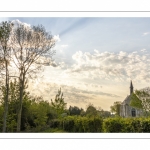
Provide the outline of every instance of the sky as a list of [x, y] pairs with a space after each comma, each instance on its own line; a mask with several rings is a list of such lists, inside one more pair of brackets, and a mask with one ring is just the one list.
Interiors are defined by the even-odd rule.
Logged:
[[57, 41], [54, 49], [56, 53], [53, 57], [54, 62], [52, 66], [46, 66], [43, 72], [39, 73], [39, 78], [35, 79], [33, 83], [29, 85], [31, 93], [38, 95], [42, 95], [44, 99], [49, 101], [54, 98], [57, 93], [58, 89], [61, 89], [64, 95], [64, 99], [68, 106], [77, 106], [85, 109], [89, 103], [93, 104], [96, 108], [100, 107], [105, 110], [110, 110], [110, 106], [116, 101], [123, 101], [130, 92], [129, 88], [131, 79], [135, 90], [149, 87], [150, 79], [150, 18], [142, 17], [133, 17], [128, 18], [124, 17], [85, 17], [60, 17], [50, 17], [52, 18], [45, 17], [39, 18], [41, 17], [25, 17], [23, 18], [0, 18], [0, 22], [6, 20], [18, 20], [21, 22], [31, 25], [37, 25], [42, 24], [54, 37]]

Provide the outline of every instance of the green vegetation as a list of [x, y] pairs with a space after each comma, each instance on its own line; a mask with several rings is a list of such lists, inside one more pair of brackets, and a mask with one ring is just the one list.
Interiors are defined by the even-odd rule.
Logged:
[[[42, 97], [34, 97], [28, 92], [27, 91], [27, 82], [26, 82], [24, 91], [23, 96], [22, 112], [21, 119], [21, 132], [102, 132], [102, 118], [103, 118], [107, 117], [103, 114], [105, 114], [103, 110], [98, 110], [91, 104], [90, 103], [85, 112], [82, 108], [80, 109], [76, 106], [72, 107], [71, 105], [69, 109], [65, 108], [67, 104], [64, 101], [63, 95], [59, 89], [57, 94], [56, 95], [55, 101], [51, 100], [51, 103], [44, 101]], [[19, 101], [18, 103], [19, 95], [19, 83], [16, 79], [11, 81], [9, 85], [10, 89], [9, 90], [8, 115], [6, 125], [6, 132], [17, 132], [17, 116]], [[4, 104], [5, 86], [1, 86], [1, 94], [0, 115], [2, 119], [2, 117], [4, 112]], [[0, 130], [2, 130], [3, 125], [3, 121], [0, 118]]]
[[[119, 117], [120, 112], [120, 108], [121, 102], [114, 102], [113, 106], [110, 107], [111, 113], [100, 108], [96, 108], [93, 104], [89, 104], [85, 110], [76, 106], [71, 106], [67, 110], [67, 103], [65, 102], [61, 88], [56, 95], [55, 99], [50, 101], [51, 102], [45, 101], [42, 97], [38, 97], [31, 95], [28, 91], [28, 80], [32, 78], [34, 79], [42, 66], [46, 63], [50, 64], [50, 61], [54, 53], [51, 49], [52, 49], [55, 44], [55, 42], [51, 34], [48, 33], [43, 26], [34, 26], [29, 29], [23, 25], [13, 28], [14, 25], [9, 22], [2, 22], [0, 25], [0, 130], [3, 132], [52, 132], [67, 133], [72, 132], [82, 133], [117, 132], [150, 132], [150, 119], [149, 115], [150, 109], [150, 94], [145, 91], [136, 91], [132, 94], [131, 101], [131, 106], [136, 108], [141, 109], [146, 113], [147, 118], [123, 118]], [[12, 72], [11, 63], [14, 65], [17, 73], [11, 76], [9, 72]], [[50, 59], [46, 62], [47, 55], [48, 55]], [[41, 56], [43, 61], [40, 60]]]
[[51, 102], [52, 106], [56, 112], [59, 117], [61, 117], [61, 114], [65, 111], [67, 103], [64, 102], [63, 93], [61, 93], [61, 88], [59, 91], [58, 89], [58, 94], [56, 96], [54, 102], [52, 99]]
[[110, 106], [110, 107], [111, 110], [109, 110], [117, 116], [120, 116], [120, 110], [121, 102], [119, 101], [115, 101], [117, 102], [114, 102], [113, 106]]
[[103, 130], [104, 132], [113, 133], [149, 133], [150, 131], [150, 118], [125, 118], [118, 117], [114, 118], [108, 118], [103, 121]]
[[133, 107], [134, 107], [138, 109], [142, 109], [146, 116], [148, 116], [150, 111], [150, 92], [149, 94], [148, 90], [136, 90], [133, 94], [132, 92], [130, 105]]
[[52, 121], [50, 126], [51, 128], [52, 129], [48, 131], [53, 131], [56, 129], [57, 132], [59, 130], [64, 132], [79, 133], [119, 133], [149, 133], [150, 131], [150, 118], [123, 118], [119, 117], [102, 119], [103, 118], [97, 117], [88, 118], [86, 117], [73, 116], [69, 116], [65, 118], [60, 120], [58, 119]]
[[67, 132], [73, 132], [77, 133], [77, 132], [81, 133], [88, 132], [102, 132], [102, 118], [100, 117], [92, 117], [88, 118], [90, 117], [73, 116], [68, 116], [62, 119], [57, 119], [52, 121], [50, 125], [51, 128], [57, 128], [62, 129]]
[[[55, 99], [55, 100], [50, 102], [44, 101], [42, 97], [33, 97], [27, 90], [27, 84], [26, 82], [25, 90], [23, 94], [22, 116], [21, 117], [21, 132], [36, 132], [67, 133], [123, 133], [137, 133], [150, 132], [150, 117], [142, 118], [122, 118], [118, 116], [111, 115], [109, 111], [105, 111], [100, 108], [97, 109], [94, 105], [90, 104], [87, 107], [85, 111], [83, 109], [76, 106], [70, 106], [69, 109], [66, 108], [66, 104], [64, 100], [63, 95], [59, 89]], [[17, 132], [17, 118], [19, 90], [19, 82], [15, 79], [10, 82], [9, 87], [10, 87], [9, 92], [8, 112], [7, 121], [6, 132]], [[0, 116], [0, 129], [2, 132], [3, 126], [3, 122], [2, 118], [4, 111], [4, 104], [5, 86], [1, 86], [0, 93], [1, 91]]]

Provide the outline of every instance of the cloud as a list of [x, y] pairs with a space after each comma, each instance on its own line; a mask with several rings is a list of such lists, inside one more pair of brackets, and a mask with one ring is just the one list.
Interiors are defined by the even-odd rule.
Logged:
[[57, 67], [58, 66], [55, 61], [53, 61], [49, 64], [53, 67]]
[[[147, 53], [142, 54], [142, 55], [136, 51], [134, 52], [129, 53], [121, 51], [118, 53], [104, 52], [100, 53], [98, 50], [94, 50], [94, 54], [87, 52], [83, 53], [82, 51], [79, 51], [75, 53], [72, 57], [72, 59], [76, 62], [66, 71], [75, 75], [79, 75], [79, 73], [81, 77], [88, 78], [94, 78], [110, 80], [110, 79], [121, 80], [125, 80], [129, 78], [140, 80], [150, 81], [150, 54], [145, 54]], [[146, 51], [144, 50], [146, 49], [142, 50], [140, 51]]]
[[59, 35], [54, 35], [53, 38], [55, 41], [56, 42], [57, 42], [61, 41]]
[[20, 21], [17, 19], [15, 20], [12, 21], [12, 22], [14, 25], [14, 27], [18, 27], [20, 25], [24, 25], [25, 27], [30, 29], [31, 27], [31, 25], [26, 23], [24, 23]]
[[61, 61], [63, 62], [59, 62], [59, 67], [63, 69], [67, 69], [68, 67], [68, 66], [65, 62]]
[[145, 36], [150, 34], [150, 32], [146, 32], [141, 35], [144, 36]]
[[[44, 99], [50, 101], [50, 100], [55, 98], [55, 96], [58, 92], [56, 91], [61, 88], [62, 93], [63, 91], [63, 96], [65, 100], [69, 105], [72, 104], [79, 105], [80, 107], [82, 103], [84, 106], [95, 99], [98, 96], [105, 96], [109, 98], [115, 97], [113, 98], [119, 98], [120, 96], [113, 94], [105, 92], [97, 91], [84, 90], [77, 88], [73, 86], [70, 86], [63, 84], [50, 83], [44, 82], [42, 80], [42, 83], [40, 82], [33, 81], [36, 82], [36, 87], [35, 84], [33, 84], [30, 85], [30, 90], [32, 93], [32, 94], [40, 96], [42, 95]], [[38, 88], [40, 84], [42, 84], [42, 88]], [[34, 87], [32, 86], [34, 85]]]
[[146, 49], [141, 49], [141, 52], [146, 52]]
[[[92, 98], [91, 96], [86, 94], [82, 92], [83, 91], [75, 88], [75, 87], [64, 85], [60, 85], [53, 83], [46, 83], [42, 82], [42, 88], [38, 88], [38, 84], [40, 85], [41, 83], [40, 82], [35, 86], [37, 87], [33, 86], [35, 87], [31, 86], [35, 84], [33, 84], [29, 87], [32, 89], [32, 94], [40, 96], [42, 95], [43, 97], [44, 98], [48, 100], [53, 99], [54, 99], [56, 94], [58, 93], [58, 89], [62, 88], [61, 89], [61, 90], [64, 94], [63, 93], [66, 102], [69, 103], [71, 102], [76, 103], [82, 103], [82, 102], [86, 103], [87, 101], [88, 100]], [[49, 97], [50, 96], [52, 97]]]
[[64, 48], [68, 47], [68, 45], [61, 45], [62, 48]]

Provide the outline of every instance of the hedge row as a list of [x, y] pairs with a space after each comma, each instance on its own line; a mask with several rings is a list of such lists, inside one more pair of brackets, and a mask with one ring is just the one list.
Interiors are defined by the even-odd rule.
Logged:
[[146, 133], [146, 132], [150, 133], [150, 118], [108, 118], [103, 121], [103, 132], [116, 133]]
[[78, 133], [87, 132], [102, 132], [102, 123], [103, 123], [101, 118], [97, 117], [90, 118], [84, 117], [77, 117], [73, 116], [69, 116], [67, 117], [66, 117], [62, 119], [56, 119], [52, 121], [51, 120], [50, 127], [53, 128], [59, 128], [64, 130], [68, 132], [80, 132]]
[[85, 117], [69, 116], [62, 119], [58, 119], [51, 121], [50, 126], [52, 128], [59, 128], [64, 130], [68, 132], [76, 132], [82, 133], [89, 132], [93, 133], [98, 132], [98, 133], [102, 132], [111, 133], [146, 133], [146, 132], [150, 133], [150, 118], [111, 118], [104, 119], [97, 117], [89, 118]]

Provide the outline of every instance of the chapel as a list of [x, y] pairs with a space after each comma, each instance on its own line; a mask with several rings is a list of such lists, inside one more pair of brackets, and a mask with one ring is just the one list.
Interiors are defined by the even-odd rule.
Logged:
[[120, 109], [120, 116], [123, 117], [137, 117], [142, 116], [142, 111], [139, 109], [134, 108], [130, 106], [131, 96], [131, 95], [133, 92], [134, 88], [131, 80], [130, 87], [130, 95], [127, 96], [121, 104]]

